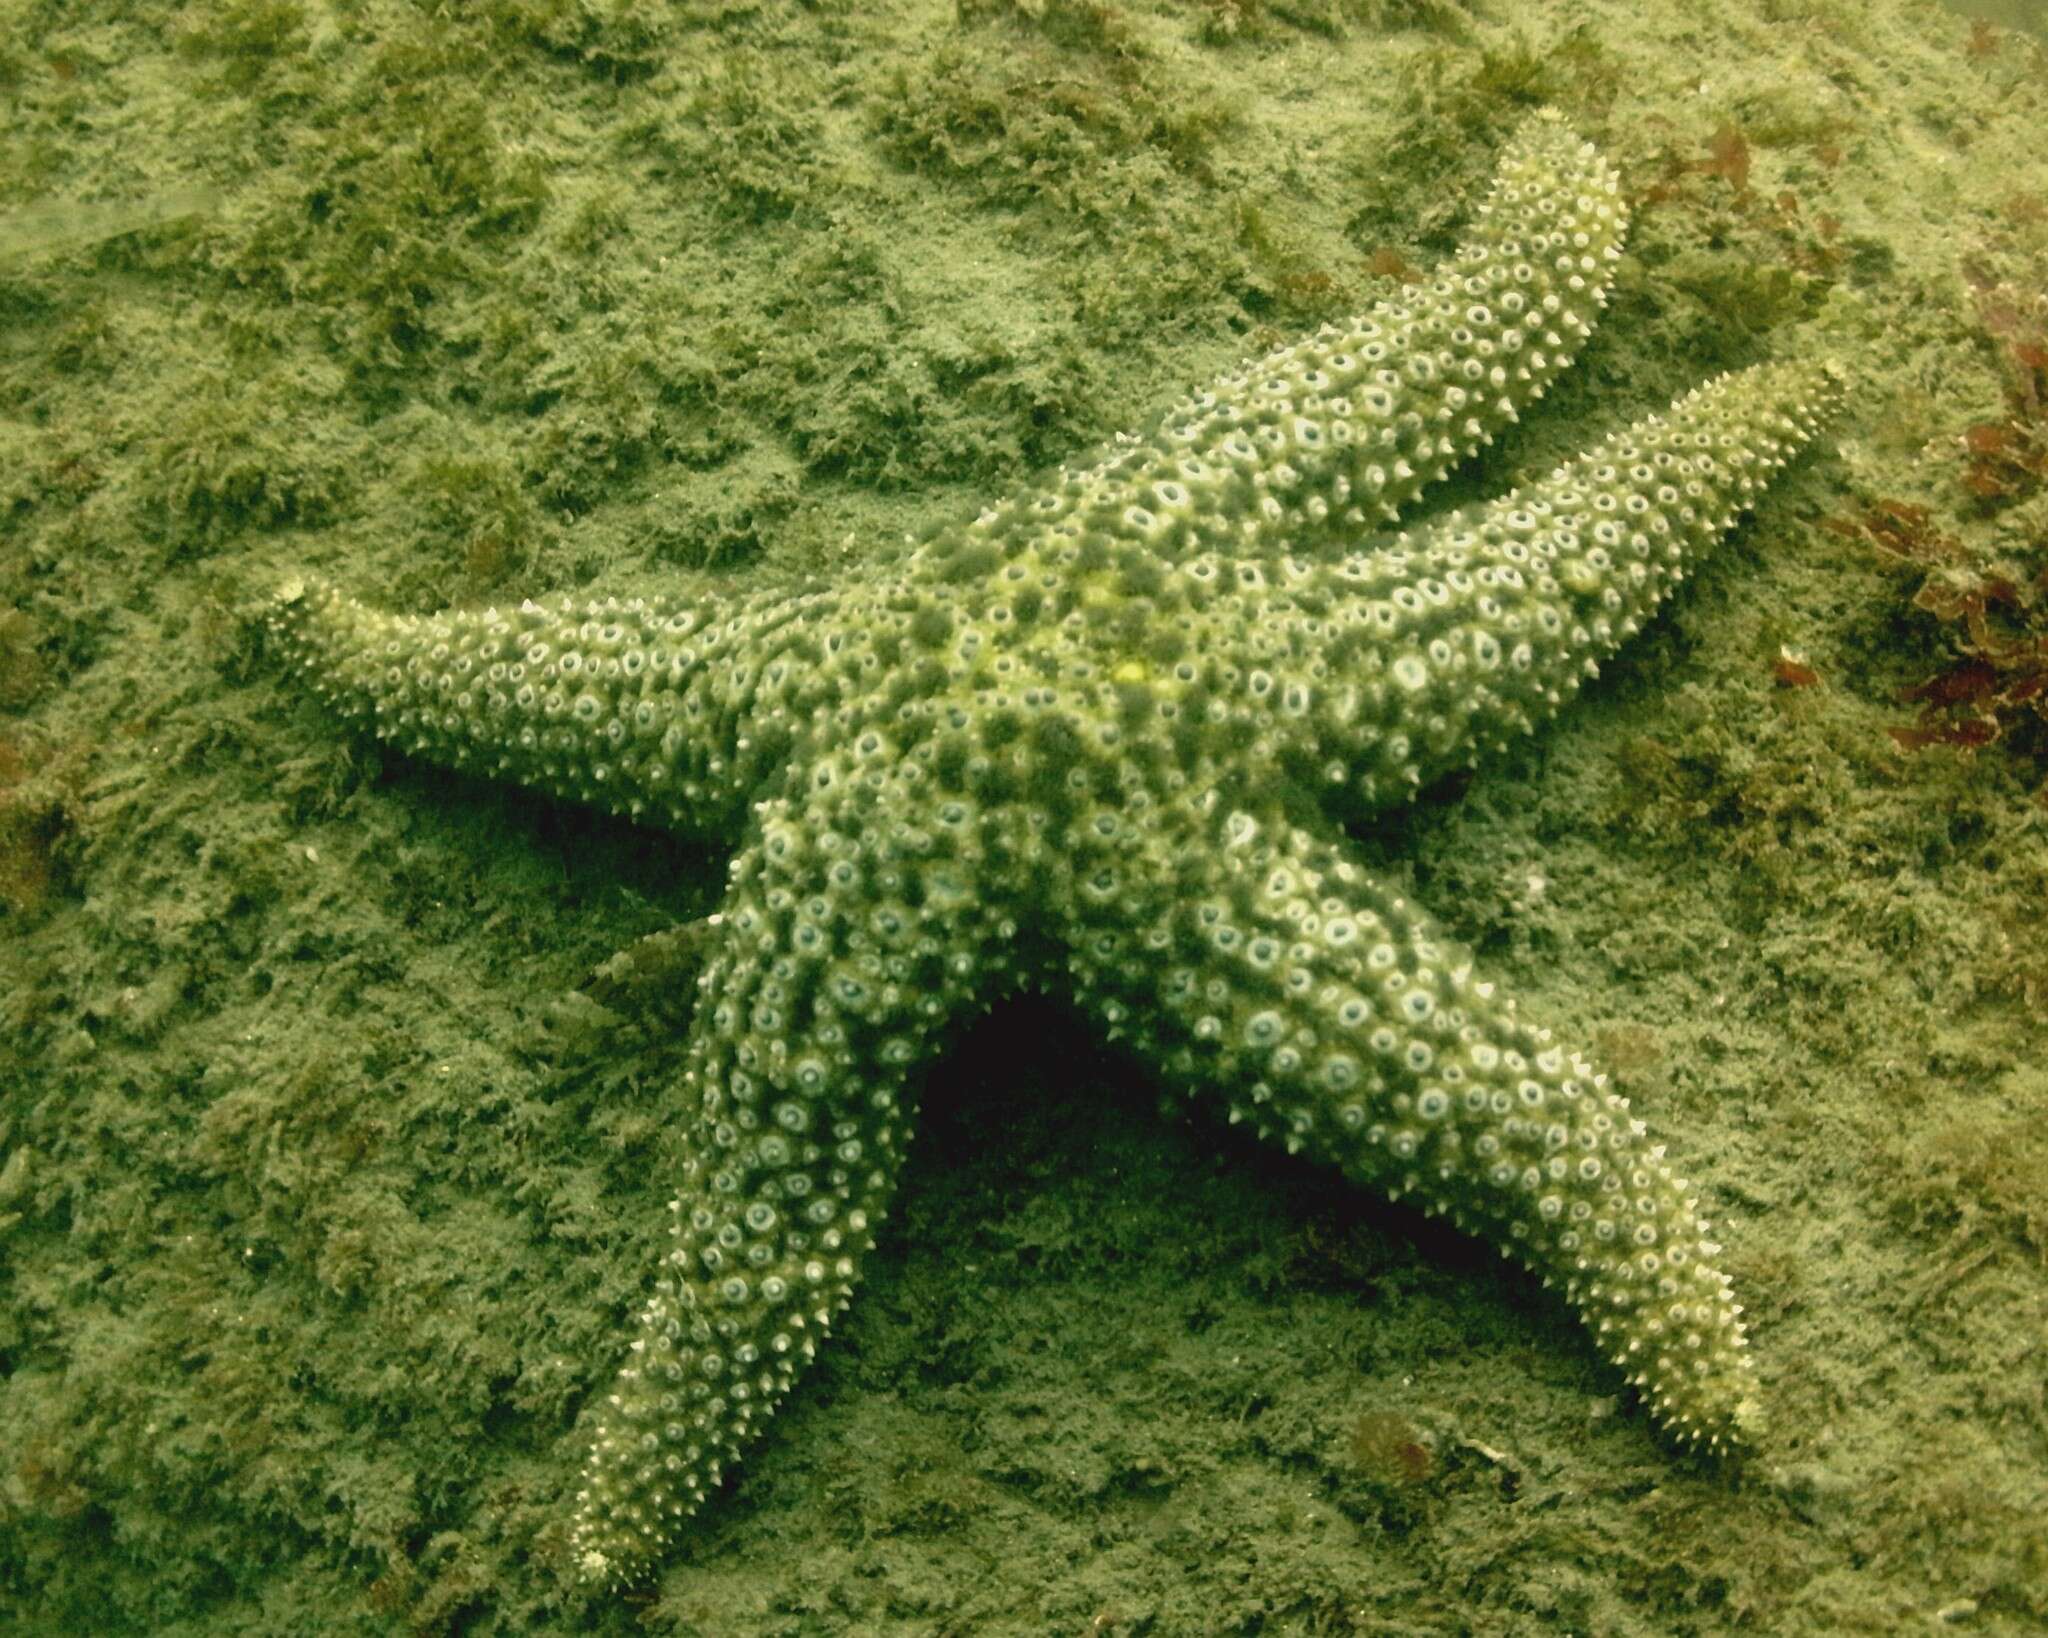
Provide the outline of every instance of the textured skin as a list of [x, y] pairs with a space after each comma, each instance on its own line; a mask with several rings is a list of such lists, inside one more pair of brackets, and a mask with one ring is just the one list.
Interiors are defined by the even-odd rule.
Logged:
[[267, 612], [273, 642], [338, 710], [408, 751], [683, 829], [741, 836], [723, 909], [710, 921], [678, 1108], [697, 1138], [674, 1205], [676, 1232], [615, 1387], [598, 1405], [572, 1535], [579, 1574], [612, 1583], [644, 1573], [761, 1427], [848, 1300], [892, 1196], [915, 1110], [914, 1074], [968, 1009], [1021, 982], [1062, 991], [1185, 1088], [1270, 1137], [1479, 1234], [1559, 1288], [1679, 1441], [1720, 1450], [1756, 1421], [1742, 1323], [1692, 1192], [1587, 1060], [1522, 1019], [1408, 901], [1352, 858], [1338, 821], [1388, 804], [1548, 718], [1642, 622], [1815, 429], [1842, 391], [1830, 365], [1774, 365], [1717, 380], [1503, 500], [1376, 543], [1371, 531], [1540, 394], [1597, 319], [1626, 222], [1612, 171], [1549, 114], [1513, 141], [1469, 241], [1431, 284], [1262, 359], [1171, 409], [1150, 432], [926, 542], [899, 571], [843, 586], [752, 592], [707, 609], [637, 599], [395, 618], [313, 585], [289, 586]]

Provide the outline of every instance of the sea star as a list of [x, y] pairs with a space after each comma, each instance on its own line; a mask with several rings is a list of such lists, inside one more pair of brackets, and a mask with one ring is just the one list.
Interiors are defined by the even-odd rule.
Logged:
[[926, 541], [898, 567], [846, 585], [757, 590], [707, 608], [639, 598], [394, 617], [305, 582], [285, 587], [266, 614], [271, 638], [334, 706], [415, 755], [506, 777], [659, 824], [742, 838], [722, 910], [693, 932], [704, 948], [678, 1106], [695, 1125], [666, 1256], [614, 1389], [598, 1403], [569, 1541], [579, 1574], [613, 1584], [645, 1573], [779, 1403], [849, 1297], [891, 1200], [916, 1110], [914, 1075], [969, 1008], [1020, 982], [1063, 990], [1179, 1088], [1217, 1096], [1234, 1120], [1479, 1234], [1559, 1288], [1678, 1440], [1717, 1451], [1741, 1441], [1758, 1415], [1740, 1313], [1692, 1192], [1599, 1072], [1518, 1015], [1411, 903], [1352, 856], [1339, 823], [1401, 800], [1548, 717], [1633, 633], [1843, 396], [1831, 364], [1778, 364], [1720, 378], [1495, 503], [1377, 542], [1371, 531], [1544, 392], [1598, 318], [1627, 222], [1612, 168], [1550, 112], [1512, 140], [1468, 240], [1432, 281], [1261, 359], [1171, 407], [1150, 431]]

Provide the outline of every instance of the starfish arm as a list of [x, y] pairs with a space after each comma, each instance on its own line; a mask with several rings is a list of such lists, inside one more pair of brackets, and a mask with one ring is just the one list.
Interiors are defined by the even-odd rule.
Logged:
[[1715, 1450], [1740, 1442], [1759, 1422], [1741, 1317], [1695, 1197], [1602, 1075], [1521, 1018], [1411, 904], [1333, 846], [1272, 813], [1187, 817], [1182, 834], [1160, 836], [1148, 854], [1158, 879], [1141, 885], [1146, 919], [1078, 913], [1067, 930], [1074, 984], [1083, 1003], [1152, 1058], [1170, 1081], [1227, 1098], [1230, 1116], [1289, 1148], [1333, 1162], [1354, 1178], [1485, 1238], [1560, 1290], [1678, 1439]]
[[[268, 639], [334, 711], [411, 755], [656, 821], [678, 831], [730, 834], [739, 828], [744, 800], [782, 762], [789, 749], [791, 719], [755, 710], [757, 696], [801, 693], [794, 682], [812, 657], [805, 622], [821, 623], [836, 605], [834, 594], [756, 593], [708, 610], [659, 599], [599, 600], [410, 616], [377, 611], [318, 581], [294, 581], [262, 611]], [[746, 731], [756, 720], [770, 725], [767, 732]]]
[[890, 1203], [915, 1111], [907, 1078], [972, 992], [988, 940], [1003, 934], [977, 906], [962, 845], [939, 824], [926, 829], [851, 781], [828, 794], [762, 803], [754, 837], [734, 859], [732, 884], [703, 973], [687, 1046], [682, 1097], [692, 1124], [692, 1152], [673, 1203], [675, 1242], [643, 1307], [617, 1384], [594, 1408], [589, 1454], [571, 1528], [572, 1555], [583, 1579], [618, 1584], [642, 1575], [753, 1440], [848, 1301]]
[[1335, 758], [1369, 809], [1398, 800], [1552, 717], [1653, 614], [1694, 563], [1720, 539], [1844, 400], [1846, 381], [1836, 365], [1823, 361], [1761, 366], [1709, 382], [1533, 483], [1325, 569], [1315, 595], [1327, 607], [1326, 638], [1298, 681], [1321, 694], [1312, 732], [1319, 755]]
[[1236, 556], [1302, 551], [1318, 540], [1349, 538], [1386, 521], [1508, 425], [1571, 363], [1604, 306], [1628, 220], [1614, 169], [1551, 110], [1531, 118], [1505, 150], [1468, 238], [1432, 278], [1361, 313], [1249, 362], [1168, 408], [1149, 432], [1121, 440], [1097, 462], [991, 508], [971, 525], [939, 535], [921, 553], [923, 571], [946, 578], [1013, 556], [1029, 542], [1053, 535], [1132, 545], [1170, 562], [1210, 549]]

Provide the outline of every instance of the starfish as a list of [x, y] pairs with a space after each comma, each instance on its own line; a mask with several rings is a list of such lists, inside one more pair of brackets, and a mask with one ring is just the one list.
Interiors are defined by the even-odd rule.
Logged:
[[590, 1407], [588, 1458], [568, 1537], [578, 1575], [614, 1585], [646, 1574], [760, 1431], [848, 1302], [891, 1203], [917, 1112], [917, 1077], [956, 1020], [1020, 984], [1061, 991], [1164, 1076], [1274, 1140], [1480, 1236], [1560, 1290], [1679, 1444], [1724, 1452], [1754, 1435], [1760, 1417], [1740, 1312], [1695, 1195], [1602, 1074], [1474, 973], [1470, 959], [1348, 847], [1342, 824], [1399, 802], [1552, 716], [1640, 626], [1842, 399], [1842, 376], [1826, 361], [1767, 365], [1712, 381], [1504, 498], [1389, 536], [1404, 504], [1503, 429], [1568, 365], [1604, 306], [1628, 215], [1607, 161], [1548, 111], [1510, 141], [1466, 241], [1430, 281], [1240, 368], [1101, 454], [926, 540], [896, 566], [848, 584], [759, 588], [713, 606], [635, 597], [393, 617], [307, 580], [286, 585], [266, 610], [269, 640], [339, 712], [409, 752], [701, 835], [740, 837], [722, 909], [686, 934], [698, 971], [677, 1105], [694, 1138], [672, 1207], [674, 1233], [610, 1391]]

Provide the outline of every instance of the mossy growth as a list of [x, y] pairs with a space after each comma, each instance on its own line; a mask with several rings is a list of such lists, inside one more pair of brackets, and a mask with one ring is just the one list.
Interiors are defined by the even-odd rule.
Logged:
[[1717, 330], [1731, 343], [1747, 344], [1770, 332], [1814, 316], [1826, 300], [1827, 282], [1782, 265], [1759, 264], [1740, 254], [1703, 249], [1684, 252], [1659, 270], [1665, 283], [1691, 297], [1705, 314], [1711, 315]]
[[0, 215], [0, 264], [88, 246], [123, 235], [176, 224], [206, 215], [219, 208], [220, 196], [214, 189], [198, 184], [167, 189], [157, 194], [132, 201], [48, 202]]
[[219, 62], [227, 88], [237, 93], [253, 90], [263, 82], [280, 59], [290, 59], [305, 50], [308, 26], [304, 7], [295, 0], [228, 0], [223, 4], [195, 10], [184, 23], [179, 39], [180, 50], [195, 60]]
[[[0, 909], [23, 919], [42, 911], [69, 883], [64, 846], [71, 831], [86, 759], [81, 749], [69, 748], [55, 753], [38, 738], [17, 734], [0, 722]], [[22, 636], [21, 615], [0, 616], [0, 641], [5, 641], [5, 622], [14, 622], [14, 636]], [[0, 1017], [0, 1021], [18, 1028], [20, 1020]], [[15, 681], [23, 680], [23, 671], [12, 667]]]
[[[644, 540], [654, 561], [683, 568], [703, 569], [753, 561], [766, 555], [774, 545], [791, 545], [790, 525], [805, 495], [803, 472], [782, 452], [769, 445], [724, 469], [717, 487], [685, 504], [656, 512], [648, 522]], [[830, 535], [834, 542], [844, 543], [844, 528]]]
[[46, 682], [47, 670], [38, 648], [45, 635], [38, 622], [18, 608], [0, 608], [0, 709], [15, 710], [32, 703]]
[[780, 66], [762, 54], [742, 48], [724, 54], [717, 63], [620, 135], [621, 149], [648, 162], [651, 176], [693, 194], [708, 187], [726, 224], [757, 226], [794, 217], [823, 218], [819, 191], [824, 171], [819, 110], [825, 99], [823, 86]]
[[[1967, 1247], [1992, 1255], [2017, 1249], [2033, 1260], [2048, 1263], [2048, 1138], [2037, 1120], [2025, 1114], [2000, 1114], [1978, 1108], [1941, 1112], [1894, 1146], [1897, 1183], [1893, 1206], [1915, 1229], [1940, 1237], [1953, 1256]], [[2048, 1087], [2048, 1080], [2038, 1068], [2013, 1071], [2007, 1106], [2015, 1111], [2035, 1107]]]
[[230, 276], [320, 312], [330, 348], [367, 390], [389, 394], [396, 374], [467, 348], [459, 322], [465, 303], [537, 221], [549, 193], [544, 159], [506, 128], [484, 89], [490, 68], [474, 37], [442, 31], [399, 35], [374, 47], [356, 82], [358, 96], [343, 108], [308, 164], [256, 206], [255, 224], [228, 255]]
[[980, 23], [915, 67], [898, 68], [888, 96], [878, 99], [872, 125], [888, 154], [910, 168], [971, 183], [989, 204], [1015, 209], [1050, 203], [1063, 214], [1093, 224], [1150, 213], [1151, 178], [1163, 172], [1207, 177], [1212, 149], [1233, 120], [1228, 107], [1181, 81], [1104, 7], [1053, 4], [1032, 15], [1015, 8], [963, 11], [963, 20]]
[[[1060, 391], [1046, 367], [1023, 358], [995, 330], [968, 320], [914, 348], [900, 344], [913, 305], [884, 245], [862, 234], [809, 242], [778, 274], [765, 303], [772, 322], [727, 357], [720, 371], [732, 384], [720, 392], [774, 427], [808, 472], [887, 491], [911, 482], [1015, 469], [1058, 454], [1071, 390]], [[1019, 422], [1018, 404], [1032, 412]]]
[[1480, 132], [1496, 131], [1523, 111], [1548, 104], [1592, 110], [1608, 106], [1619, 93], [1623, 67], [1590, 27], [1582, 25], [1539, 43], [1517, 33], [1473, 52], [1451, 38], [1419, 55], [1405, 73], [1416, 96], [1412, 129], [1431, 125]]
[[577, 63], [618, 86], [652, 77], [668, 59], [680, 25], [713, 21], [722, 8], [699, 0], [678, 6], [658, 0], [485, 0], [477, 9], [508, 50], [532, 46]]
[[1453, 0], [1203, 0], [1199, 36], [1208, 45], [1264, 41], [1292, 31], [1336, 42], [1357, 31], [1427, 30], [1453, 38], [1468, 34], [1471, 21], [1465, 8]]
[[138, 480], [137, 510], [140, 529], [171, 560], [203, 553], [242, 529], [321, 524], [331, 519], [353, 483], [339, 454], [293, 433], [289, 405], [300, 396], [299, 384], [276, 372], [250, 381], [217, 371], [193, 375], [178, 405], [159, 430]]
[[1271, 213], [1254, 200], [1240, 197], [1230, 211], [1237, 245], [1245, 257], [1241, 301], [1263, 323], [1281, 327], [1304, 328], [1335, 319], [1363, 305], [1350, 280], [1324, 267], [1276, 224]]
[[464, 573], [479, 590], [503, 582], [527, 560], [531, 543], [540, 531], [537, 509], [516, 466], [501, 453], [441, 449], [419, 453], [407, 465], [400, 479], [401, 502], [422, 533], [446, 550], [457, 554]]

